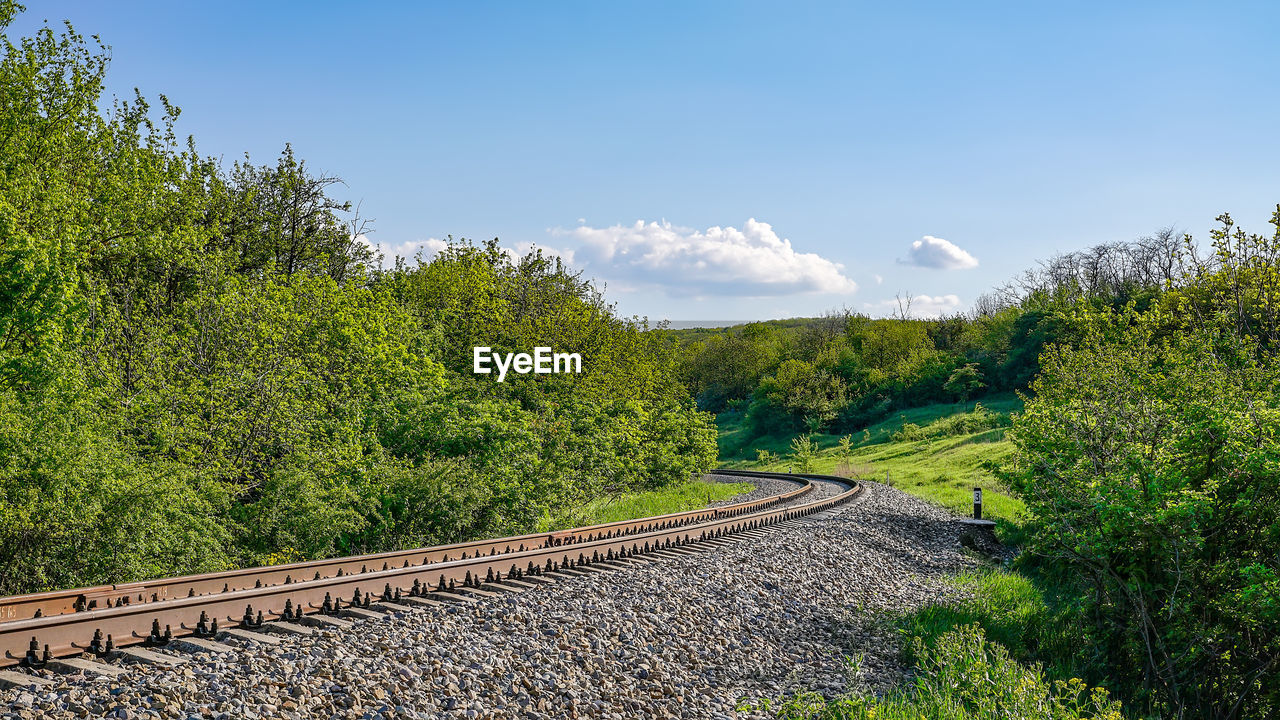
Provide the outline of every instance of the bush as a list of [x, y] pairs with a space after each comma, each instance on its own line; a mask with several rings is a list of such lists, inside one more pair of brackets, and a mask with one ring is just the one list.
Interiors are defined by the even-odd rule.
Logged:
[[934, 421], [924, 426], [905, 422], [900, 429], [892, 434], [891, 439], [896, 442], [909, 442], [942, 437], [966, 435], [1009, 426], [1013, 423], [1008, 415], [987, 410], [979, 403], [972, 412], [955, 414]]
[[1104, 688], [1091, 688], [1080, 679], [1050, 681], [1037, 664], [1024, 665], [1013, 659], [1005, 647], [988, 639], [977, 625], [967, 625], [941, 635], [932, 647], [916, 638], [917, 675], [914, 687], [895, 691], [880, 699], [853, 695], [828, 701], [814, 692], [796, 696], [776, 704], [766, 701], [743, 705], [743, 709], [764, 710], [786, 720], [994, 720], [1123, 720], [1121, 704], [1111, 699]]
[[900, 429], [896, 431], [891, 435], [891, 439], [895, 442], [912, 442], [926, 439], [930, 436], [922, 427], [914, 423], [907, 422], [903, 424]]
[[1280, 368], [1271, 360], [1260, 361], [1255, 344], [1219, 329], [1169, 331], [1181, 320], [1157, 309], [1086, 316], [1089, 332], [1079, 348], [1056, 348], [1042, 356], [1044, 372], [1012, 433], [1017, 452], [1002, 476], [1028, 505], [1029, 549], [1044, 560], [1045, 570], [1077, 586], [1080, 616], [1093, 630], [1083, 638], [1104, 659], [1123, 689], [1156, 712], [1219, 718], [1268, 717], [1280, 711], [1280, 485]]
[[791, 451], [787, 458], [795, 464], [795, 468], [802, 473], [807, 473], [812, 471], [817, 452], [817, 445], [811, 439], [810, 435], [804, 434], [793, 438], [790, 444]]

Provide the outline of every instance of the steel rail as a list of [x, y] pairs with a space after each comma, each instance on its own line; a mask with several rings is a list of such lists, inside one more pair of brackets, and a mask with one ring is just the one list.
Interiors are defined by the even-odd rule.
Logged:
[[684, 525], [761, 509], [793, 499], [811, 490], [811, 485], [795, 477], [787, 477], [802, 483], [797, 489], [766, 498], [714, 508], [679, 512], [639, 519], [606, 523], [571, 529], [402, 550], [268, 566], [254, 567], [109, 585], [0, 597], [0, 622], [70, 613], [116, 606], [196, 596], [213, 593], [362, 573], [372, 569], [390, 569], [486, 555], [504, 554], [542, 547], [550, 547], [646, 531], [662, 526]]
[[[503, 553], [462, 558], [290, 582], [185, 597], [0, 622], [0, 668], [19, 664], [29, 657], [78, 655], [90, 649], [94, 639], [109, 636], [117, 647], [146, 643], [156, 639], [152, 629], [164, 628], [175, 637], [194, 634], [208, 622], [216, 619], [219, 625], [253, 627], [261, 621], [288, 620], [319, 612], [335, 600], [367, 605], [374, 597], [392, 601], [401, 593], [455, 592], [476, 588], [487, 582], [497, 582], [635, 556], [657, 550], [684, 546], [809, 515], [844, 502], [863, 492], [860, 483], [827, 476], [734, 471], [723, 471], [729, 475], [799, 480], [812, 489], [811, 478], [837, 482], [849, 488], [837, 495], [798, 506], [772, 509], [780, 495], [724, 508], [695, 511], [698, 521], [675, 525], [658, 517], [622, 523], [647, 528], [630, 534], [606, 530], [602, 537], [597, 526], [574, 529], [587, 532], [577, 541]], [[770, 503], [770, 508], [759, 509], [760, 503]]]

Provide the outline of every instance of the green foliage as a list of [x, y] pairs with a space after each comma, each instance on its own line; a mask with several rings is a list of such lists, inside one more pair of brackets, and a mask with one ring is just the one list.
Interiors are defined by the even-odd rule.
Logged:
[[923, 428], [913, 423], [903, 423], [900, 429], [891, 435], [893, 442], [912, 442], [922, 440], [928, 436]]
[[1005, 647], [1014, 659], [1023, 662], [1033, 661], [1042, 663], [1051, 677], [1062, 679], [1099, 673], [1103, 669], [1091, 665], [1082, 654], [1078, 640], [1082, 629], [1056, 594], [1068, 588], [1051, 588], [1055, 595], [1052, 599], [1029, 576], [1015, 572], [989, 569], [957, 576], [954, 581], [966, 593], [960, 598], [929, 604], [899, 620], [901, 632], [911, 641], [919, 640], [926, 647], [933, 646], [942, 635], [967, 625], [978, 625], [987, 637]]
[[589, 502], [543, 518], [537, 525], [537, 530], [542, 531], [599, 524], [674, 513], [702, 508], [714, 502], [727, 500], [743, 493], [750, 492], [753, 486], [748, 483], [730, 483], [691, 481], [677, 484], [660, 489], [620, 494], [595, 499]]
[[[312, 173], [288, 145], [273, 165], [256, 166], [247, 158], [228, 169], [175, 140], [176, 109], [162, 99], [157, 111], [140, 95], [127, 102], [103, 102], [106, 49], [89, 47], [76, 32], [45, 29], [0, 49], [0, 595], [433, 543], [531, 529], [550, 514], [595, 498], [681, 485], [715, 462], [715, 430], [679, 380], [673, 347], [642, 321], [620, 318], [592, 284], [539, 252], [512, 259], [495, 244], [452, 243], [436, 257], [382, 271], [361, 236], [368, 229], [349, 204], [330, 195], [341, 181]], [[583, 374], [511, 376], [503, 383], [470, 372], [474, 344], [509, 353], [544, 345], [583, 355]], [[18, 8], [0, 3], [0, 28], [5, 30]]]
[[[0, 53], [0, 388], [27, 388], [50, 381], [65, 364], [61, 354], [76, 337], [77, 267], [101, 222], [92, 204], [96, 193], [109, 179], [86, 172], [114, 133], [128, 133], [127, 123], [100, 117], [97, 108], [108, 58], [104, 48], [88, 48], [82, 37], [69, 30], [61, 35], [46, 27], [33, 36], [15, 42], [4, 36]], [[21, 8], [7, 1], [0, 3], [0, 32], [4, 31]]]
[[770, 407], [783, 409], [792, 417], [800, 418], [810, 431], [818, 430], [834, 418], [845, 401], [846, 389], [842, 379], [825, 370], [815, 368], [804, 360], [790, 359], [783, 362], [772, 375], [763, 379], [756, 393], [765, 400]]
[[666, 331], [675, 343], [685, 339], [680, 362], [681, 375], [704, 409], [719, 411], [746, 406], [748, 438], [804, 432], [854, 432], [876, 424], [896, 411], [957, 400], [964, 402], [983, 393], [996, 393], [1025, 388], [1038, 370], [1038, 353], [1050, 340], [1074, 337], [1069, 318], [1040, 306], [1038, 297], [1026, 300], [1026, 306], [1003, 307], [971, 318], [956, 316], [934, 320], [874, 319], [848, 312], [826, 317], [757, 323], [715, 331]]
[[967, 625], [940, 635], [930, 647], [917, 638], [913, 647], [918, 660], [914, 687], [895, 691], [881, 698], [852, 695], [830, 701], [815, 693], [802, 694], [776, 704], [765, 702], [744, 705], [743, 709], [763, 710], [786, 720], [956, 720], [1123, 720], [1121, 705], [1102, 688], [1092, 688], [1079, 679], [1050, 681], [1038, 665], [1018, 663], [1003, 645], [988, 639], [977, 625]]
[[791, 451], [787, 460], [795, 465], [795, 469], [802, 473], [807, 473], [813, 471], [815, 457], [817, 453], [817, 446], [811, 439], [810, 435], [804, 434], [792, 439], [790, 447]]
[[144, 458], [135, 443], [112, 431], [113, 417], [104, 417], [91, 402], [60, 391], [31, 401], [0, 393], [0, 579], [0, 593], [83, 584], [104, 584], [118, 579], [225, 570], [233, 542], [233, 527], [221, 521], [232, 498], [229, 488], [194, 469], [162, 458]]
[[965, 401], [972, 395], [986, 386], [981, 372], [976, 363], [968, 363], [956, 369], [944, 384], [944, 389], [955, 394], [961, 402]]
[[[847, 461], [839, 447], [839, 437], [811, 434], [811, 441], [820, 449], [813, 458], [813, 472], [840, 475], [842, 463], [848, 462], [848, 470], [865, 479], [884, 481], [887, 476], [896, 488], [931, 501], [966, 516], [971, 512], [973, 487], [984, 488], [984, 515], [996, 521], [998, 535], [1007, 543], [1020, 537], [1019, 523], [1024, 509], [1021, 499], [1011, 496], [1008, 486], [992, 472], [1014, 449], [1011, 441], [1003, 437], [1010, 414], [1022, 409], [1022, 401], [1014, 395], [989, 396], [981, 403], [934, 405], [905, 410], [899, 416], [866, 428], [866, 438], [852, 448]], [[752, 465], [768, 470], [787, 471], [785, 455], [794, 436], [786, 434], [747, 439], [753, 449], [739, 449], [737, 443], [748, 434], [742, 415], [723, 413], [716, 417], [721, 432], [722, 454], [728, 467], [749, 467], [746, 460], [758, 460], [758, 450], [763, 449], [775, 454], [772, 463]], [[919, 427], [965, 427], [974, 422], [971, 416], [984, 417], [989, 413], [998, 417], [990, 421], [994, 429], [981, 429], [987, 421], [977, 424], [970, 434], [940, 434], [916, 441], [895, 442], [892, 438], [907, 422]], [[947, 418], [962, 416], [952, 424]]]
[[850, 461], [852, 448], [852, 435], [844, 435], [839, 440], [837, 445], [839, 456], [847, 463]]
[[1280, 596], [1275, 578], [1280, 564], [1280, 445], [1274, 433], [1280, 419], [1280, 368], [1275, 361], [1276, 316], [1267, 310], [1275, 296], [1280, 233], [1270, 239], [1233, 233], [1228, 219], [1216, 237], [1217, 263], [1143, 311], [1132, 304], [1120, 310], [1079, 305], [1074, 322], [1086, 330], [1078, 347], [1054, 347], [1042, 357], [1043, 373], [1012, 434], [1018, 451], [1004, 475], [1028, 506], [1030, 548], [1063, 578], [1077, 579], [1081, 617], [1090, 620], [1088, 640], [1135, 699], [1160, 713], [1226, 718], [1270, 716], [1280, 711]]
[[761, 466], [766, 466], [779, 462], [779, 457], [775, 454], [766, 449], [757, 449], [757, 464]]
[[923, 426], [908, 422], [904, 422], [900, 429], [892, 433], [891, 438], [894, 442], [911, 442], [934, 438], [968, 435], [1010, 426], [1012, 421], [1009, 415], [988, 410], [980, 403], [976, 403], [972, 412], [952, 414], [935, 420]]

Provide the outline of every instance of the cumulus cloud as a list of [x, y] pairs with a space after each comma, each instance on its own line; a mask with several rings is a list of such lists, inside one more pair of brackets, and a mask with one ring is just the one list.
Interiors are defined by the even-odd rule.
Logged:
[[556, 251], [590, 274], [636, 286], [659, 286], [672, 296], [713, 295], [762, 297], [806, 293], [853, 293], [858, 285], [843, 273], [844, 266], [814, 253], [797, 252], [789, 239], [780, 238], [770, 224], [750, 219], [740, 228], [715, 226], [703, 231], [676, 226], [664, 221], [596, 228], [585, 224], [571, 229], [555, 229], [551, 233], [573, 247]]
[[935, 318], [953, 314], [960, 310], [960, 299], [956, 294], [934, 295], [920, 294], [911, 296], [909, 309], [902, 306], [897, 298], [884, 300], [876, 303], [867, 302], [862, 305], [870, 314], [882, 316], [893, 315], [904, 310], [908, 310], [909, 316], [915, 318]]
[[356, 236], [356, 240], [366, 245], [382, 255], [382, 267], [387, 268], [393, 267], [396, 257], [402, 257], [411, 263], [420, 251], [425, 260], [429, 260], [448, 246], [446, 242], [436, 238], [429, 238], [425, 240], [416, 240], [397, 243], [376, 242], [371, 240], [364, 234]]
[[918, 267], [947, 270], [972, 268], [978, 266], [978, 260], [969, 253], [953, 243], [944, 239], [926, 235], [913, 243], [906, 259], [901, 263]]

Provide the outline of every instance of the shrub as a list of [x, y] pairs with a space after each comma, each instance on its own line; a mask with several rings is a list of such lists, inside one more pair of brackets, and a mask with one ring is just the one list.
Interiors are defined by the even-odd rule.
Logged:
[[813, 468], [813, 463], [817, 453], [817, 447], [808, 434], [804, 434], [793, 438], [790, 445], [791, 453], [787, 456], [795, 465], [796, 469], [803, 473], [811, 472]]
[[788, 720], [986, 720], [1123, 720], [1121, 703], [1111, 699], [1105, 688], [1091, 688], [1079, 678], [1054, 681], [1047, 679], [1038, 664], [1025, 665], [1016, 661], [1005, 647], [988, 639], [977, 625], [967, 625], [943, 634], [931, 648], [918, 638], [913, 642], [918, 659], [915, 686], [893, 692], [882, 698], [851, 695], [829, 701], [816, 693], [799, 694], [776, 704], [768, 701], [744, 704], [741, 709], [762, 710]]
[[894, 442], [909, 442], [923, 440], [930, 436], [923, 427], [913, 423], [903, 423], [901, 428], [893, 433], [891, 437]]
[[1217, 330], [1169, 333], [1176, 319], [1157, 310], [1141, 314], [1131, 311], [1090, 318], [1088, 335], [1079, 348], [1056, 348], [1042, 357], [1044, 372], [1013, 433], [1017, 453], [1003, 476], [1028, 506], [1030, 549], [1045, 561], [1046, 571], [1078, 584], [1079, 613], [1095, 629], [1083, 639], [1107, 662], [1122, 687], [1153, 710], [1169, 715], [1223, 718], [1268, 717], [1280, 711], [1280, 581], [1276, 581], [1280, 545], [1280, 448], [1275, 429], [1280, 423], [1280, 366], [1258, 362], [1250, 343]]

